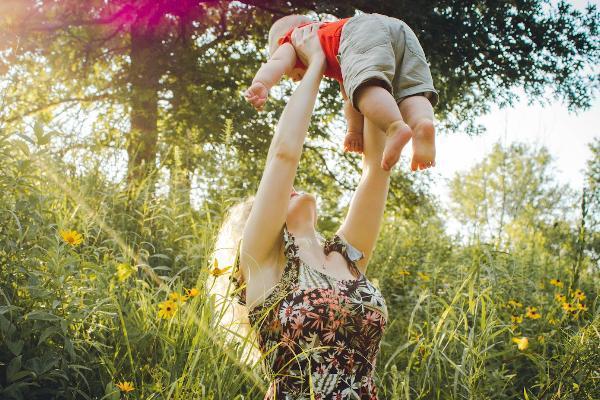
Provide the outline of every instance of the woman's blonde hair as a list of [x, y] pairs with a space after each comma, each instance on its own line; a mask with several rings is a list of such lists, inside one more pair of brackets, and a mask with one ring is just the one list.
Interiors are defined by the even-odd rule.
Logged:
[[208, 294], [214, 303], [215, 316], [220, 327], [225, 329], [227, 341], [240, 343], [242, 353], [242, 361], [253, 365], [260, 357], [255, 334], [251, 328], [248, 317], [248, 308], [237, 300], [237, 296], [241, 288], [234, 284], [232, 281], [243, 282], [239, 268], [236, 268], [237, 258], [244, 228], [254, 201], [254, 197], [250, 197], [233, 206], [228, 210], [217, 236], [213, 256], [216, 265], [221, 270], [227, 270], [222, 274], [209, 275], [207, 286]]

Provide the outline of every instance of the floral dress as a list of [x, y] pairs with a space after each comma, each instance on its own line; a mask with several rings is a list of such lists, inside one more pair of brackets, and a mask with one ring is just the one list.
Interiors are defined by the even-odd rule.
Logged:
[[[284, 228], [284, 243], [286, 263], [282, 277], [264, 302], [250, 310], [249, 321], [258, 334], [259, 347], [264, 358], [263, 366], [272, 380], [264, 400], [337, 399], [377, 399], [377, 389], [373, 380], [376, 359], [387, 319], [387, 308], [382, 294], [358, 269], [355, 264], [364, 255], [337, 235], [325, 242], [324, 248], [326, 255], [333, 251], [340, 253], [347, 260], [349, 267], [358, 278], [343, 280], [335, 278], [305, 264], [298, 256], [298, 248], [293, 235]], [[242, 286], [239, 297], [240, 303], [245, 303], [245, 291]]]

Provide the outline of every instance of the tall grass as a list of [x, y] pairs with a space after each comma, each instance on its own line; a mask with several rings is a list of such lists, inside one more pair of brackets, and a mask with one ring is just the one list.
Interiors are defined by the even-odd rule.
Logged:
[[[10, 399], [84, 398], [93, 399], [261, 399], [268, 383], [258, 367], [242, 362], [243, 344], [229, 342], [218, 323], [220, 311], [205, 287], [215, 237], [226, 203], [220, 210], [195, 210], [176, 196], [154, 196], [150, 183], [133, 194], [94, 171], [80, 174], [38, 150], [28, 151], [4, 138], [0, 140], [0, 153], [4, 162], [0, 175], [0, 397]], [[367, 275], [382, 288], [391, 314], [376, 370], [381, 399], [600, 399], [598, 366], [600, 362], [597, 297], [598, 277], [594, 270], [583, 272], [586, 311], [565, 313], [555, 298], [556, 293], [573, 294], [549, 284], [551, 278], [567, 279], [567, 271], [558, 263], [544, 272], [519, 255], [500, 252], [483, 244], [466, 247], [446, 236], [436, 217], [401, 221], [390, 218], [383, 231]], [[194, 287], [200, 294], [178, 301], [172, 318], [159, 318], [159, 306], [173, 293], [184, 295]], [[83, 242], [74, 246], [66, 243], [59, 232], [70, 229], [82, 234]], [[530, 347], [520, 352], [512, 338], [528, 337]], [[542, 318], [527, 318], [525, 307], [537, 307]], [[134, 391], [124, 392], [115, 385], [130, 381]], [[524, 318], [522, 322], [510, 321], [515, 316]]]

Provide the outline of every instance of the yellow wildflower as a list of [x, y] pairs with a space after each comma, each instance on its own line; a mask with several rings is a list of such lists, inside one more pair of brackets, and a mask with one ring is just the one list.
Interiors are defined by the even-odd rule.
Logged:
[[516, 315], [512, 315], [511, 318], [511, 322], [515, 324], [519, 324], [522, 323], [523, 319], [523, 317], [519, 315], [515, 316]]
[[556, 325], [558, 321], [556, 319], [552, 318], [551, 318], [547, 321], [552, 325]]
[[232, 267], [230, 266], [223, 268], [219, 268], [217, 259], [215, 259], [213, 265], [213, 267], [210, 272], [214, 277], [218, 277], [223, 275], [229, 271]]
[[583, 303], [577, 303], [577, 309], [580, 311], [586, 311], [588, 310], [587, 306]]
[[586, 295], [584, 293], [581, 289], [577, 289], [573, 294], [573, 297], [579, 301], [582, 301], [586, 299]]
[[516, 338], [516, 337], [512, 339], [513, 342], [517, 344], [518, 349], [521, 351], [523, 351], [527, 349], [529, 345], [529, 341], [527, 337]]
[[185, 289], [186, 293], [186, 296], [189, 298], [193, 298], [199, 295], [200, 293], [200, 292], [197, 288], [193, 287], [195, 288]]
[[169, 294], [169, 300], [176, 303], [180, 302], [182, 303], [186, 301], [186, 297], [176, 292], [173, 292]]
[[133, 273], [137, 271], [137, 267], [134, 267], [126, 263], [121, 263], [117, 265], [117, 270], [116, 275], [119, 281], [122, 282], [128, 279]]
[[563, 307], [564, 312], [572, 312], [576, 311], [576, 307], [570, 303], [568, 302], [566, 302], [562, 304], [562, 309]]
[[508, 305], [513, 307], [516, 308], [521, 308], [522, 306], [522, 304], [521, 303], [516, 301], [516, 300], [511, 299], [508, 301]]
[[68, 244], [72, 246], [76, 246], [83, 242], [83, 238], [81, 234], [76, 231], [72, 230], [61, 230], [60, 229], [59, 234], [63, 240], [64, 241]]
[[418, 272], [417, 273], [417, 274], [422, 280], [426, 282], [430, 281], [430, 276], [424, 273]]
[[176, 303], [170, 300], [160, 303], [159, 306], [158, 317], [161, 318], [167, 319], [173, 317], [178, 307]]
[[541, 314], [538, 312], [536, 307], [527, 307], [526, 310], [526, 317], [532, 319], [537, 319], [541, 318]]
[[117, 387], [123, 392], [128, 393], [134, 390], [134, 387], [132, 382], [124, 381], [116, 384]]
[[410, 271], [406, 270], [400, 270], [399, 273], [401, 276], [406, 276], [410, 275]]
[[564, 286], [563, 282], [559, 279], [551, 279], [550, 282], [550, 284], [556, 287], [561, 288]]
[[566, 296], [562, 294], [557, 294], [556, 293], [555, 298], [558, 302], [562, 303], [566, 302]]

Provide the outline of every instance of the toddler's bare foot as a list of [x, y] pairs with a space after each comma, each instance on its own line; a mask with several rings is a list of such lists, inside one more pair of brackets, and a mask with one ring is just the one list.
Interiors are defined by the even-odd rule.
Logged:
[[359, 132], [347, 131], [344, 141], [344, 151], [362, 153], [363, 151], [363, 133]]
[[381, 166], [384, 170], [388, 171], [398, 162], [403, 148], [412, 136], [412, 129], [403, 121], [396, 121], [389, 125], [386, 134], [387, 135]]
[[413, 155], [411, 163], [411, 170], [413, 171], [420, 170], [435, 166], [435, 157], [436, 153], [435, 144], [435, 129], [432, 121], [426, 120], [416, 124], [413, 135]]

